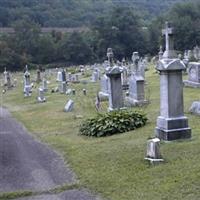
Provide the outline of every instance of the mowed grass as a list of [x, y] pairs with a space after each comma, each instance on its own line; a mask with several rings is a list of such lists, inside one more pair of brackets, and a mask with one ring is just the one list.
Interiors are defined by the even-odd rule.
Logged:
[[[144, 160], [146, 149], [146, 143], [148, 138], [154, 136], [154, 129], [156, 125], [156, 119], [159, 114], [159, 75], [154, 71], [153, 66], [151, 70], [146, 72], [146, 94], [150, 100], [150, 104], [139, 109], [143, 110], [147, 115], [149, 120], [146, 126], [130, 132], [103, 138], [90, 138], [78, 135], [79, 125], [83, 119], [95, 116], [96, 112], [94, 104], [96, 94], [99, 89], [99, 84], [87, 83], [89, 84], [70, 84], [69, 88], [76, 88], [76, 96], [68, 96], [55, 93], [51, 94], [50, 91], [46, 94], [47, 102], [40, 104], [36, 103], [37, 90], [35, 89], [31, 98], [24, 98], [22, 92], [22, 83], [18, 82], [18, 87], [2, 95], [2, 104], [8, 107], [15, 117], [25, 125], [27, 129], [42, 141], [47, 143], [60, 152], [75, 172], [80, 181], [81, 185], [90, 189], [95, 192], [100, 193], [102, 197], [114, 200], [166, 200], [170, 199], [183, 200], [195, 200], [200, 199], [200, 161], [199, 157], [200, 153], [200, 117], [189, 114], [188, 110], [194, 100], [199, 100], [199, 89], [185, 88], [184, 91], [185, 114], [189, 119], [189, 124], [192, 129], [192, 140], [161, 143], [161, 151], [164, 158], [165, 162], [154, 167]], [[71, 113], [67, 113], [63, 112], [64, 105], [70, 97], [75, 103], [75, 110]], [[56, 87], [55, 76], [51, 76], [49, 88]], [[107, 108], [107, 101], [102, 104], [102, 112], [105, 112]], [[87, 89], [87, 97], [82, 94], [82, 88]], [[18, 81], [23, 74], [17, 74]], [[188, 79], [185, 74], [184, 79]]]

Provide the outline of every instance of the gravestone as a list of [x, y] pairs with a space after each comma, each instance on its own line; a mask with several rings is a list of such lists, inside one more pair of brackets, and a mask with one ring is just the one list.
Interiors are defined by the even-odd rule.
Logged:
[[115, 67], [110, 67], [106, 69], [106, 75], [108, 76], [109, 84], [109, 106], [108, 110], [111, 111], [116, 109], [120, 109], [124, 107], [123, 96], [122, 90], [121, 77], [122, 69], [117, 66], [113, 66]]
[[173, 47], [173, 28], [169, 27], [166, 21], [166, 28], [162, 32], [165, 37], [166, 45], [166, 49], [163, 55], [163, 59], [160, 60], [156, 68], [160, 73], [160, 115], [157, 119], [157, 126], [155, 130], [156, 134], [156, 137], [167, 141], [190, 138], [191, 136], [191, 130], [188, 126], [188, 119], [184, 116], [183, 93], [182, 71], [185, 70], [185, 66], [183, 62], [179, 59], [177, 59], [177, 55]]
[[134, 73], [138, 73], [139, 71], [138, 67], [139, 69], [139, 67], [138, 63], [140, 58], [139, 59], [139, 55], [138, 52], [133, 52], [132, 56], [132, 60], [133, 64], [132, 62], [132, 67], [131, 71]]
[[200, 60], [200, 50], [199, 46], [195, 46], [193, 50], [193, 54], [195, 59], [198, 61]]
[[59, 82], [62, 82], [62, 72], [59, 70], [57, 73], [57, 79], [55, 79]]
[[60, 82], [60, 86], [59, 91], [61, 94], [66, 94], [67, 88], [67, 86], [66, 81], [62, 81], [64, 82]]
[[43, 88], [38, 88], [38, 94], [37, 101], [40, 103], [42, 103], [46, 101], [46, 98], [44, 96], [44, 92]]
[[102, 77], [100, 82], [101, 90], [99, 93], [99, 97], [100, 101], [108, 100], [109, 98], [109, 82], [108, 78], [106, 74], [104, 74], [103, 77]]
[[98, 72], [94, 71], [93, 70], [92, 77], [92, 82], [97, 82], [99, 78], [98, 77]]
[[4, 78], [4, 86], [7, 86], [8, 81], [7, 77], [8, 75], [8, 73], [5, 66], [4, 70], [4, 74], [3, 72]]
[[64, 111], [67, 112], [72, 112], [74, 108], [74, 101], [70, 99], [65, 106]]
[[126, 66], [126, 63], [125, 58], [123, 58], [122, 63], [122, 69], [123, 69], [121, 78], [122, 80], [122, 88], [125, 90], [127, 90], [129, 86], [128, 81], [128, 70]]
[[37, 75], [36, 81], [37, 83], [41, 82], [41, 72], [39, 66], [36, 71]]
[[155, 139], [151, 139], [147, 141], [147, 152], [145, 160], [149, 160], [151, 163], [165, 161], [162, 158], [160, 151], [160, 139], [158, 138], [153, 138]]
[[184, 81], [184, 85], [187, 86], [191, 87], [198, 88], [200, 87], [200, 63], [194, 62], [190, 62], [188, 65], [188, 80], [186, 80]]
[[24, 74], [24, 96], [27, 97], [31, 96], [31, 87], [32, 89], [31, 85], [30, 78], [30, 73], [28, 71], [28, 67], [26, 64], [26, 70]]
[[83, 95], [86, 95], [87, 93], [86, 89], [83, 89]]
[[200, 115], [200, 101], [194, 101], [191, 106], [189, 110], [189, 112], [193, 114]]
[[46, 92], [48, 91], [48, 87], [46, 78], [43, 78], [42, 85], [42, 87], [45, 93]]

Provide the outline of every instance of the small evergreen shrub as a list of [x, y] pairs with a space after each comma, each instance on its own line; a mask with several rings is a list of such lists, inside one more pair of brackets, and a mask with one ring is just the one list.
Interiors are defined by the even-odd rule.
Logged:
[[115, 111], [104, 114], [99, 114], [95, 117], [90, 119], [85, 120], [81, 125], [79, 131], [81, 135], [91, 136], [100, 137], [105, 136], [109, 136], [114, 134], [126, 132], [141, 127], [145, 125], [147, 121], [147, 118], [145, 114], [139, 112], [133, 111], [128, 111], [125, 110], [121, 111]]

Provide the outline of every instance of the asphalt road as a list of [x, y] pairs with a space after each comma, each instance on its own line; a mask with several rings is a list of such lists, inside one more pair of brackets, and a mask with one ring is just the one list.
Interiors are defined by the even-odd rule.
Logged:
[[[41, 143], [32, 137], [27, 131], [24, 126], [15, 120], [6, 109], [0, 107], [0, 192], [10, 192], [22, 190], [43, 191], [51, 189], [63, 184], [71, 184], [76, 183], [76, 178], [74, 173], [65, 164], [63, 160], [56, 152], [51, 149], [46, 145]], [[88, 192], [84, 189], [80, 190], [69, 190], [57, 195], [43, 195], [34, 197], [22, 198], [20, 199], [27, 200], [69, 200], [92, 200], [99, 199]]]

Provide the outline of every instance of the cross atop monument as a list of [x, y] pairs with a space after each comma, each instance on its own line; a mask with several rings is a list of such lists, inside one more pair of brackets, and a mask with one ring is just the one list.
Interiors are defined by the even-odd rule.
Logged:
[[165, 29], [162, 30], [162, 35], [165, 36], [165, 43], [166, 43], [165, 47], [165, 51], [163, 57], [166, 58], [175, 58], [176, 56], [176, 54], [174, 50], [174, 43], [173, 38], [174, 32], [173, 28], [169, 27], [169, 23], [167, 21], [165, 24]]
[[113, 64], [113, 58], [114, 56], [112, 48], [108, 48], [107, 51], [107, 55], [110, 66], [110, 68]]

